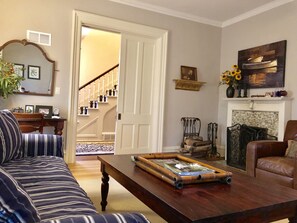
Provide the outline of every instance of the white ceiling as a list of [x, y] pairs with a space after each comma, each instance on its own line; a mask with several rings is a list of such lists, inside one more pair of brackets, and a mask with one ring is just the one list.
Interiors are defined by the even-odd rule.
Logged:
[[186, 19], [211, 25], [220, 27], [224, 27], [235, 23], [261, 13], [272, 9], [288, 3], [295, 0], [109, 0], [111, 1], [156, 12], [168, 15]]

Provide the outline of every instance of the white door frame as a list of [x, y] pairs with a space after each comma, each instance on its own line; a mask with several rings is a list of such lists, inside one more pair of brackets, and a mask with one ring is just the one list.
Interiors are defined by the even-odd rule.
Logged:
[[163, 128], [164, 112], [165, 90], [166, 71], [167, 51], [168, 31], [156, 28], [115, 19], [85, 12], [74, 10], [73, 15], [73, 34], [72, 43], [73, 47], [70, 80], [70, 85], [68, 115], [67, 138], [65, 160], [68, 163], [75, 163], [75, 157], [76, 137], [77, 125], [78, 99], [79, 77], [80, 52], [81, 40], [81, 28], [83, 25], [102, 30], [111, 31], [119, 33], [127, 33], [145, 36], [156, 39], [157, 43], [158, 53], [156, 56], [156, 67], [155, 71], [159, 74], [153, 80], [154, 90], [153, 94], [155, 111], [153, 117], [152, 123], [154, 127], [153, 132], [152, 142], [151, 144], [155, 152], [161, 152], [163, 145]]

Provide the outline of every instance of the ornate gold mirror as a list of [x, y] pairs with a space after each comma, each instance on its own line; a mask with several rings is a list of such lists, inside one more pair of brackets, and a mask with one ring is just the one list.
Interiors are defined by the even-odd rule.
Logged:
[[48, 58], [44, 50], [38, 45], [34, 43], [23, 40], [10, 40], [0, 47], [0, 58], [6, 61], [14, 64], [15, 72], [19, 75], [24, 77], [24, 79], [21, 83], [21, 86], [18, 94], [36, 95], [45, 96], [53, 96], [54, 82], [55, 65], [55, 61]]

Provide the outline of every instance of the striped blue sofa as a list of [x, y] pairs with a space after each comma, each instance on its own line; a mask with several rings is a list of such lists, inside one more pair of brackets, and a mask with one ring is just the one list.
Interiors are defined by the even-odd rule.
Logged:
[[12, 113], [6, 110], [0, 110], [0, 222], [23, 223], [32, 223], [36, 222], [49, 223], [102, 223], [120, 223], [145, 223], [149, 222], [146, 217], [139, 213], [98, 214], [94, 206], [83, 189], [79, 185], [69, 170], [63, 159], [63, 145], [62, 136], [41, 134], [22, 134], [19, 130], [18, 124]]

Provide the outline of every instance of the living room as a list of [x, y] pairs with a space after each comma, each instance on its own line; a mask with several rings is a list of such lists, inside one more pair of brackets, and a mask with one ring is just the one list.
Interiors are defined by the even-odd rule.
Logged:
[[[288, 93], [288, 97], [292, 97], [291, 115], [290, 119], [297, 119], [297, 106], [294, 97], [297, 91], [293, 84], [297, 81], [295, 75], [296, 63], [294, 63], [297, 50], [296, 36], [297, 32], [294, 28], [297, 20], [297, 1], [287, 1], [288, 3], [232, 24], [227, 24], [223, 26], [211, 25], [179, 18], [116, 3], [111, 1], [81, 0], [66, 0], [62, 2], [55, 0], [44, 2], [36, 0], [21, 1], [13, 0], [1, 0], [2, 12], [0, 16], [2, 32], [0, 38], [0, 46], [11, 39], [26, 39], [26, 30], [33, 30], [52, 34], [52, 46], [42, 46], [50, 58], [56, 61], [55, 87], [60, 89], [59, 95], [56, 90], [52, 97], [21, 95], [14, 95], [6, 99], [0, 99], [0, 109], [8, 108], [23, 107], [28, 104], [50, 105], [59, 108], [61, 117], [69, 118], [71, 100], [70, 96], [73, 70], [72, 63], [74, 10], [84, 11], [93, 14], [157, 28], [168, 30], [168, 39], [165, 86], [163, 138], [162, 137], [163, 151], [175, 151], [181, 143], [182, 134], [181, 117], [190, 116], [199, 117], [202, 122], [201, 135], [207, 139], [207, 124], [211, 122], [218, 122], [218, 135], [217, 146], [222, 149], [226, 148], [227, 104], [225, 97], [226, 86], [218, 86], [221, 73], [237, 63], [238, 51], [287, 39], [285, 83], [285, 89]], [[198, 80], [207, 83], [198, 91], [186, 91], [176, 90], [174, 80], [180, 78], [180, 69], [181, 65], [197, 67]], [[254, 89], [249, 91], [249, 95], [256, 94], [264, 94], [268, 91], [274, 91], [274, 89]], [[73, 127], [67, 125], [64, 132], [67, 144], [67, 131]], [[70, 148], [66, 145], [66, 156]]]
[[[282, 40], [287, 40], [285, 87], [290, 96], [294, 96], [295, 90], [293, 84], [296, 80], [294, 73], [295, 41], [296, 32], [291, 28], [295, 23], [296, 2], [291, 2], [225, 27], [219, 27], [200, 23], [152, 12], [108, 1], [103, 1], [99, 4], [95, 1], [88, 1], [83, 3], [79, 1], [67, 1], [62, 4], [54, 1], [43, 4], [38, 1], [19, 2], [19, 1], [5, 1], [1, 5], [5, 9], [1, 15], [1, 27], [4, 31], [0, 38], [2, 44], [13, 39], [25, 39], [27, 30], [34, 30], [52, 34], [52, 45], [44, 47], [49, 57], [57, 62], [56, 69], [55, 87], [60, 88], [60, 94], [52, 97], [46, 97], [15, 95], [5, 100], [1, 100], [1, 108], [24, 107], [29, 100], [31, 104], [52, 105], [59, 108], [61, 116], [67, 118], [69, 111], [69, 93], [71, 86], [63, 83], [70, 83], [71, 71], [71, 62], [73, 10], [79, 10], [136, 23], [169, 30], [168, 43], [168, 51], [166, 69], [166, 84], [164, 108], [163, 148], [165, 152], [176, 149], [181, 144], [182, 127], [179, 119], [184, 116], [190, 116], [199, 117], [202, 121], [201, 136], [207, 137], [207, 124], [211, 122], [218, 122], [218, 148], [226, 145], [225, 135], [226, 129], [227, 103], [223, 99], [225, 95], [225, 86], [218, 87], [220, 74], [232, 65], [237, 63], [238, 50], [245, 49]], [[197, 67], [198, 80], [206, 83], [199, 92], [175, 90], [173, 79], [180, 78], [180, 65]], [[292, 119], [296, 118], [296, 101], [292, 100]], [[250, 94], [262, 94], [270, 89], [251, 90]], [[33, 13], [28, 16], [28, 5]]]

